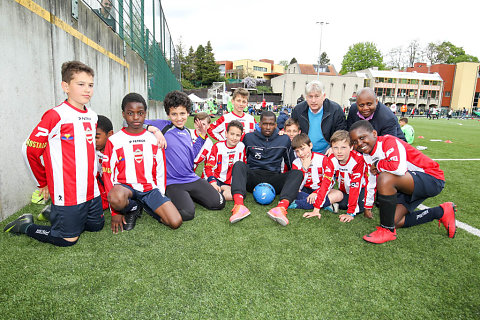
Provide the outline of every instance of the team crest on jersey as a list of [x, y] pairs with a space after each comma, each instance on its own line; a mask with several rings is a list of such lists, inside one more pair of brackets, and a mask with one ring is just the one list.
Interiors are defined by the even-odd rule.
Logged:
[[73, 135], [69, 134], [65, 134], [61, 136], [61, 140], [68, 141], [73, 141], [74, 138]]
[[261, 155], [260, 152], [256, 152], [254, 156], [256, 159], [261, 159]]
[[93, 131], [91, 129], [87, 128], [86, 127], [85, 132], [87, 142], [91, 144], [92, 143], [93, 143], [94, 138]]
[[134, 152], [134, 158], [137, 163], [141, 163], [143, 159], [143, 151], [139, 149], [136, 149]]

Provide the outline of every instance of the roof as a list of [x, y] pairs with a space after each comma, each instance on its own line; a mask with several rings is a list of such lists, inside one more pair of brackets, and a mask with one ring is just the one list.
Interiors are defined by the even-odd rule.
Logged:
[[[317, 71], [315, 70], [315, 66], [317, 65], [311, 64], [298, 64], [300, 69], [300, 73], [302, 74], [313, 75], [317, 75]], [[327, 65], [329, 71], [327, 72], [320, 72], [321, 75], [337, 75], [337, 73], [333, 65]]]
[[368, 69], [368, 70], [357, 71], [357, 73], [364, 74], [369, 72], [375, 78], [383, 77], [386, 78], [410, 79], [427, 80], [431, 80], [444, 81], [438, 73], [434, 73], [430, 74], [428, 73], [406, 72], [383, 70]]

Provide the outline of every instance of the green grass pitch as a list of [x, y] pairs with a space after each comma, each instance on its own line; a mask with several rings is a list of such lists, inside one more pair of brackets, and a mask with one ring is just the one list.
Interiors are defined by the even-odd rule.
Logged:
[[[339, 223], [337, 215], [323, 211], [321, 220], [302, 218], [303, 210], [289, 210], [290, 225], [282, 227], [268, 218], [266, 212], [275, 205], [263, 206], [254, 203], [250, 193], [245, 202], [252, 212], [251, 216], [232, 226], [228, 221], [233, 203], [228, 203], [223, 211], [208, 211], [197, 205], [196, 219], [185, 223], [177, 230], [169, 230], [144, 213], [134, 230], [113, 236], [110, 230], [110, 217], [106, 215], [106, 226], [100, 233], [83, 233], [78, 243], [70, 248], [59, 248], [38, 242], [25, 236], [0, 233], [0, 319], [480, 319], [480, 238], [460, 229], [454, 239], [449, 239], [444, 228], [433, 222], [407, 229], [398, 229], [398, 240], [381, 245], [374, 245], [364, 242], [361, 237], [379, 224], [378, 210], [374, 209], [374, 221], [359, 216], [348, 224]], [[433, 158], [480, 158], [480, 122], [476, 120], [431, 120], [415, 118], [410, 120], [416, 132], [415, 146], [426, 146], [424, 153]], [[440, 165], [446, 175], [446, 187], [440, 195], [424, 203], [430, 207], [446, 201], [454, 201], [458, 208], [457, 219], [480, 229], [480, 192], [477, 178], [480, 171], [480, 161], [441, 161]], [[0, 224], [1, 228], [25, 211], [38, 214], [43, 206], [30, 204]], [[431, 139], [452, 140], [452, 144], [431, 141]]]

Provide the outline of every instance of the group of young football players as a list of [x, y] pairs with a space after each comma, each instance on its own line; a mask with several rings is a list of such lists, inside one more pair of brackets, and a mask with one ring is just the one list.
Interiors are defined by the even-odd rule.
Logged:
[[[169, 120], [147, 120], [147, 103], [141, 95], [129, 92], [123, 99], [121, 105], [125, 126], [115, 134], [109, 119], [85, 108], [93, 93], [94, 71], [81, 62], [72, 61], [62, 64], [62, 87], [68, 98], [64, 102], [46, 112], [23, 146], [24, 157], [43, 197], [52, 201], [49, 218], [51, 226], [34, 224], [33, 214], [25, 214], [7, 225], [3, 231], [27, 235], [40, 241], [60, 246], [74, 246], [83, 231], [100, 231], [104, 225], [103, 211], [109, 207], [111, 214], [111, 229], [113, 233], [133, 229], [143, 210], [163, 224], [173, 229], [180, 227], [183, 222], [195, 218], [195, 202], [210, 210], [222, 210], [226, 200], [239, 200], [238, 192], [232, 193], [232, 169], [235, 163], [247, 161], [246, 147], [242, 141], [245, 135], [265, 128], [261, 117], [259, 129], [253, 116], [244, 112], [250, 94], [244, 89], [236, 89], [232, 98], [234, 109], [212, 123], [209, 114], [197, 113], [194, 118], [194, 131], [185, 127], [191, 108], [191, 102], [187, 95], [178, 91], [169, 92], [164, 99], [164, 107]], [[279, 171], [298, 170], [304, 177], [294, 201], [280, 201], [279, 207], [308, 210], [303, 216], [321, 218], [320, 208], [336, 212], [347, 210], [338, 216], [341, 222], [351, 222], [359, 212], [371, 219], [374, 203], [379, 207], [380, 225], [375, 232], [364, 236], [364, 240], [374, 243], [382, 243], [396, 239], [396, 228], [413, 226], [436, 219], [446, 227], [449, 238], [455, 235], [455, 205], [449, 201], [437, 207], [414, 211], [424, 200], [440, 193], [446, 182], [438, 164], [413, 147], [393, 136], [379, 136], [368, 121], [362, 120], [353, 124], [348, 130], [335, 131], [330, 140], [330, 156], [312, 151], [313, 146], [307, 132], [301, 132], [298, 122], [290, 117], [280, 133], [289, 136], [295, 159], [286, 158]], [[244, 208], [242, 194], [240, 202], [236, 201], [230, 222], [236, 223], [251, 213]], [[279, 217], [271, 209], [268, 214], [282, 225], [288, 224], [286, 217]], [[196, 173], [197, 167], [203, 163], [203, 171]], [[281, 214], [286, 216], [286, 209], [282, 209]], [[218, 141], [214, 144], [208, 136]]]

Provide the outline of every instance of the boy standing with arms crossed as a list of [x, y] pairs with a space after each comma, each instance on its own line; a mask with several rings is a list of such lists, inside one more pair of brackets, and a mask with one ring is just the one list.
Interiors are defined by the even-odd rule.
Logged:
[[46, 226], [33, 224], [33, 215], [25, 214], [6, 226], [4, 231], [21, 234], [25, 234], [39, 241], [53, 244], [57, 246], [71, 246], [75, 244], [83, 231], [99, 231], [103, 228], [104, 222], [102, 203], [95, 178], [97, 171], [95, 148], [95, 132], [97, 121], [97, 113], [84, 107], [90, 100], [93, 93], [93, 81], [94, 73], [91, 68], [78, 61], [73, 61], [62, 64], [62, 88], [68, 97], [62, 104], [47, 111], [33, 131], [23, 147], [24, 157], [45, 199], [52, 198], [52, 206], [50, 218], [52, 226]]
[[242, 88], [238, 88], [234, 91], [232, 99], [234, 107], [233, 111], [222, 116], [213, 123], [210, 126], [207, 132], [213, 138], [219, 141], [224, 141], [226, 138], [227, 127], [230, 122], [234, 120], [241, 122], [244, 128], [243, 134], [249, 133], [255, 131], [255, 124], [256, 122], [253, 116], [247, 113], [244, 113], [244, 109], [245, 109], [248, 103], [249, 93], [246, 89]]

